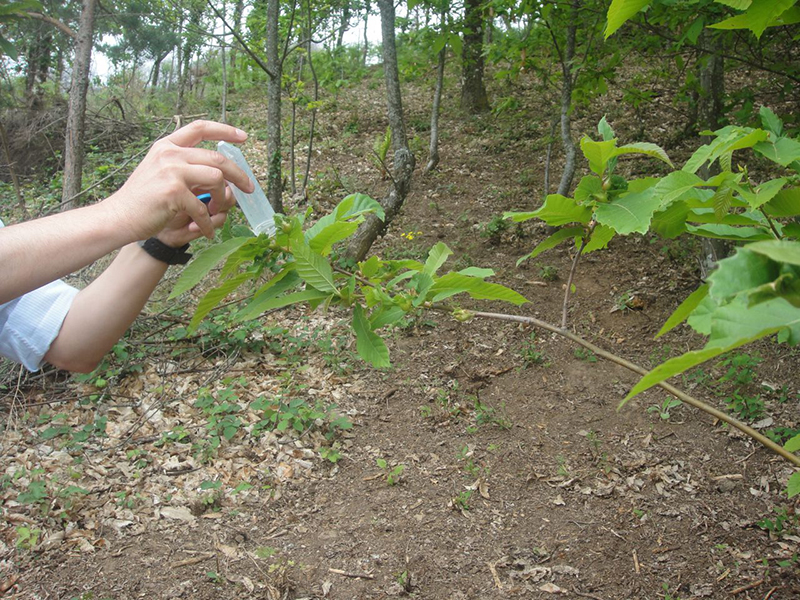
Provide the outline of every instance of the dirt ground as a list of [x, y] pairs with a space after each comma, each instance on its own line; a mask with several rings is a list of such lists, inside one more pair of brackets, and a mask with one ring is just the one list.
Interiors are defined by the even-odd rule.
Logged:
[[[0, 571], [7, 598], [67, 599], [382, 598], [403, 596], [447, 600], [525, 598], [674, 600], [680, 598], [792, 599], [800, 597], [796, 506], [781, 493], [792, 469], [765, 449], [689, 406], [662, 407], [664, 393], [649, 391], [618, 412], [617, 406], [637, 377], [620, 367], [579, 351], [563, 339], [515, 324], [482, 319], [462, 324], [442, 315], [427, 315], [390, 336], [393, 368], [377, 372], [352, 359], [347, 340], [331, 354], [302, 343], [294, 356], [268, 345], [184, 359], [167, 355], [108, 384], [102, 404], [84, 402], [97, 388], [56, 375], [6, 382], [4, 403], [11, 411], [3, 440], [3, 520]], [[543, 228], [528, 224], [487, 237], [480, 234], [495, 214], [534, 207], [540, 197], [547, 124], [533, 97], [511, 116], [465, 118], [458, 114], [453, 84], [444, 102], [441, 168], [431, 176], [417, 174], [403, 214], [373, 250], [386, 257], [416, 256], [440, 239], [456, 250], [450, 264], [494, 267], [501, 281], [531, 300], [514, 311], [558, 323], [572, 253], [564, 245], [518, 267], [514, 263], [547, 234]], [[580, 262], [570, 309], [570, 328], [604, 348], [646, 367], [703, 342], [684, 326], [653, 342], [666, 317], [699, 282], [693, 244], [630, 236]], [[268, 432], [257, 438], [240, 431], [204, 461], [193, 452], [206, 424], [194, 403], [200, 388], [232, 389], [241, 402], [284, 390], [290, 381], [299, 397], [335, 403], [354, 425], [334, 439], [341, 458], [334, 463], [319, 456], [332, 443], [319, 432]], [[363, 87], [358, 98], [343, 93], [322, 126], [314, 170], [320, 173], [313, 201], [327, 208], [347, 191], [365, 191], [378, 198], [387, 185], [369, 159], [369, 148], [386, 127], [380, 88]], [[738, 367], [739, 384], [725, 379], [730, 365], [716, 363], [678, 384], [723, 409], [734, 398], [759, 396], [765, 407], [749, 414], [758, 428], [797, 427], [800, 362], [796, 351], [766, 343], [745, 351], [759, 364]], [[265, 327], [282, 326], [299, 340], [304, 332], [342, 332], [341, 313], [319, 314], [302, 309], [265, 317]], [[105, 415], [104, 433], [76, 448], [63, 446], [64, 437], [41, 439], [56, 414], [74, 429]], [[410, 122], [425, 147], [429, 88], [415, 85], [404, 98]], [[18, 497], [47, 475], [46, 497], [31, 504]], [[581, 114], [575, 134], [590, 133], [600, 114]], [[20, 530], [39, 531], [33, 543], [20, 544]], [[464, 303], [483, 310], [510, 312], [508, 306]], [[130, 345], [146, 348], [147, 334], [139, 332]], [[247, 124], [260, 127], [255, 107], [248, 109]], [[163, 443], [179, 427], [188, 435]], [[85, 491], [69, 494], [69, 482]], [[612, 121], [623, 137], [630, 131]]]

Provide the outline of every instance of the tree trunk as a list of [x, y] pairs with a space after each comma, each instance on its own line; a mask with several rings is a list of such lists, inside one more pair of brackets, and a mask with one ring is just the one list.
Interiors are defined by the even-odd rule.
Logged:
[[348, 0], [346, 0], [343, 7], [341, 20], [338, 31], [336, 48], [338, 49], [342, 47], [343, 43], [343, 39], [344, 35], [349, 27], [350, 14], [350, 4]]
[[268, 76], [267, 87], [267, 139], [268, 169], [267, 197], [276, 213], [284, 213], [282, 200], [281, 161], [281, 90], [282, 66], [278, 52], [279, 19], [280, 9], [279, 0], [268, 0], [267, 6], [266, 56], [268, 65], [272, 72], [272, 76]]
[[[440, 159], [438, 149], [438, 141], [439, 137], [438, 126], [441, 96], [442, 94], [447, 48], [446, 44], [440, 51], [438, 57], [437, 72], [437, 76], [431, 115], [431, 131], [430, 136], [429, 159], [425, 169], [426, 174], [430, 172], [438, 166]], [[441, 16], [442, 27], [444, 27], [446, 14], [443, 12]]]
[[[699, 43], [701, 47], [708, 51], [705, 64], [701, 66], [699, 75], [700, 87], [700, 93], [698, 99], [698, 123], [701, 129], [715, 130], [720, 127], [724, 111], [724, 62], [721, 55], [712, 53], [721, 51], [721, 36], [711, 35], [704, 30], [700, 35]], [[728, 241], [719, 239], [702, 238], [702, 254], [700, 263], [701, 277], [705, 280], [712, 271], [716, 268], [718, 261], [726, 257], [730, 252], [730, 245]], [[698, 175], [705, 180], [718, 173], [718, 168], [713, 169], [706, 163], [698, 171]], [[702, 137], [703, 144], [709, 143], [711, 139], [708, 135]]]
[[[244, 0], [237, 0], [233, 12], [233, 28], [236, 35], [235, 37], [241, 35], [241, 27], [244, 5]], [[231, 84], [235, 78], [236, 60], [238, 47], [234, 44], [231, 49], [230, 54], [230, 65], [232, 73]]]
[[311, 7], [309, 3], [308, 20], [308, 25], [309, 37], [307, 45], [307, 54], [308, 62], [314, 84], [314, 95], [313, 100], [314, 102], [311, 115], [308, 150], [302, 188], [304, 198], [307, 198], [307, 185], [309, 180], [315, 130], [317, 107], [319, 96], [319, 80], [313, 62], [311, 34], [312, 28], [312, 18]]
[[369, 0], [367, 0], [365, 9], [363, 34], [364, 46], [362, 52], [362, 65], [366, 66], [368, 55], [369, 46], [368, 35], [368, 20], [371, 7]]
[[89, 82], [90, 65], [93, 40], [96, 0], [83, 0], [79, 30], [77, 36], [73, 63], [66, 132], [62, 197], [62, 211], [72, 208], [72, 198], [80, 192], [83, 166], [86, 100]]
[[363, 260], [374, 242], [392, 221], [399, 211], [409, 191], [415, 163], [414, 155], [409, 150], [405, 128], [399, 79], [395, 38], [395, 12], [393, 0], [378, 0], [381, 18], [383, 58], [389, 123], [392, 132], [393, 166], [393, 186], [386, 197], [381, 202], [385, 212], [385, 222], [374, 215], [368, 215], [366, 221], [361, 225], [349, 244], [346, 253], [348, 258], [358, 261]]
[[465, 11], [462, 56], [462, 75], [461, 106], [464, 110], [474, 113], [486, 111], [489, 107], [488, 99], [483, 79], [484, 69], [483, 46], [483, 19], [481, 13], [482, 0], [465, 0]]
[[571, 95], [574, 83], [572, 69], [575, 51], [576, 34], [579, 18], [580, 0], [572, 0], [571, 11], [562, 61], [562, 68], [563, 80], [561, 92], [561, 133], [565, 154], [565, 164], [557, 193], [565, 196], [569, 194], [575, 170], [575, 162], [576, 150], [571, 135]]

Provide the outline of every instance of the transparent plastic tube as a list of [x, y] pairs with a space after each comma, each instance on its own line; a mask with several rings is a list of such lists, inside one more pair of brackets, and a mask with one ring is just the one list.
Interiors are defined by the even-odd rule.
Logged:
[[257, 234], [266, 233], [269, 237], [275, 234], [274, 210], [265, 195], [240, 149], [236, 146], [223, 141], [218, 143], [217, 150], [226, 157], [236, 163], [238, 167], [242, 169], [254, 184], [255, 190], [251, 193], [245, 193], [232, 183], [228, 182], [236, 200], [244, 214], [252, 230]]

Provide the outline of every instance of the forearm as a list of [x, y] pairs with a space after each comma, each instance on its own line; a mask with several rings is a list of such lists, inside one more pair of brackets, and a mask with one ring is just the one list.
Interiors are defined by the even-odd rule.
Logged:
[[119, 220], [113, 213], [113, 205], [102, 203], [36, 220], [0, 228], [0, 303], [4, 303], [77, 270], [118, 248], [134, 240], [130, 229], [120, 226]]
[[75, 371], [91, 371], [120, 338], [133, 322], [167, 269], [166, 264], [151, 257], [136, 244], [129, 244], [122, 249], [109, 267], [94, 281], [76, 296], [59, 333], [44, 359], [57, 367]]

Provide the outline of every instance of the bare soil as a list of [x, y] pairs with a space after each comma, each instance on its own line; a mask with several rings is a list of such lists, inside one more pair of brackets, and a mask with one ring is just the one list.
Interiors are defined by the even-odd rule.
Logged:
[[[646, 392], [620, 411], [617, 406], [637, 377], [620, 367], [581, 353], [563, 339], [511, 323], [483, 320], [460, 324], [443, 315], [426, 315], [390, 337], [393, 368], [379, 373], [349, 359], [351, 350], [341, 349], [339, 363], [312, 346], [299, 351], [299, 362], [286, 362], [285, 350], [245, 348], [230, 355], [158, 362], [114, 382], [104, 405], [81, 406], [79, 397], [95, 390], [87, 384], [65, 383], [51, 376], [11, 389], [3, 402], [14, 409], [3, 441], [4, 473], [27, 472], [3, 486], [2, 579], [11, 585], [6, 597], [53, 599], [384, 598], [402, 596], [436, 599], [565, 598], [619, 599], [734, 598], [786, 600], [800, 597], [795, 508], [782, 492], [792, 468], [760, 446], [688, 406], [672, 407], [667, 418], [647, 409], [667, 399], [661, 391]], [[449, 86], [443, 115], [442, 166], [431, 176], [418, 175], [401, 217], [373, 250], [386, 257], [418, 256], [440, 239], [456, 250], [450, 264], [492, 266], [499, 280], [532, 300], [516, 311], [558, 323], [573, 249], [562, 246], [516, 268], [515, 261], [548, 234], [538, 226], [511, 227], [492, 238], [480, 236], [485, 224], [504, 210], [534, 208], [541, 196], [547, 120], [534, 95], [513, 115], [466, 117], [458, 113], [456, 88]], [[581, 261], [570, 306], [570, 328], [601, 346], [648, 368], [703, 341], [683, 327], [653, 342], [666, 317], [699, 282], [692, 242], [629, 237]], [[234, 387], [241, 401], [280, 391], [288, 371], [304, 397], [334, 402], [355, 424], [335, 441], [343, 456], [335, 465], [318, 455], [329, 443], [318, 433], [247, 436], [242, 430], [205, 462], [194, 456], [189, 442], [156, 444], [179, 424], [201, 439], [205, 420], [193, 406], [199, 386]], [[312, 203], [328, 208], [347, 191], [366, 191], [379, 198], [388, 185], [370, 161], [370, 147], [386, 126], [380, 92], [365, 87], [342, 93], [322, 122]], [[682, 382], [696, 395], [723, 408], [734, 394], [758, 396], [766, 403], [758, 427], [796, 427], [800, 373], [797, 353], [771, 343], [746, 350], [763, 358], [749, 383], [719, 382], [728, 366], [707, 364], [701, 376]], [[106, 435], [76, 452], [40, 438], [43, 414], [66, 413], [67, 423], [89, 423], [99, 414], [107, 415]], [[70, 505], [50, 488], [45, 504], [22, 504], [18, 496], [38, 466], [63, 487], [68, 480], [88, 491]], [[340, 331], [342, 314], [299, 311], [268, 316], [267, 323], [301, 331]], [[410, 122], [423, 130], [430, 101], [428, 87], [419, 84], [404, 97]], [[20, 526], [42, 530], [34, 548], [18, 547]], [[667, 139], [669, 112], [653, 113], [653, 131]], [[576, 136], [591, 132], [599, 114], [583, 114], [575, 126]], [[784, 530], [776, 535], [757, 525], [766, 518], [775, 522], [780, 509]], [[224, 481], [219, 497], [199, 486], [205, 481]], [[259, 128], [257, 106], [241, 116]], [[386, 473], [399, 464], [405, 467], [393, 482]], [[509, 312], [508, 306], [480, 305], [481, 309]], [[254, 487], [233, 494], [242, 480]], [[669, 147], [678, 161], [686, 149]], [[60, 405], [36, 405], [57, 396]]]

